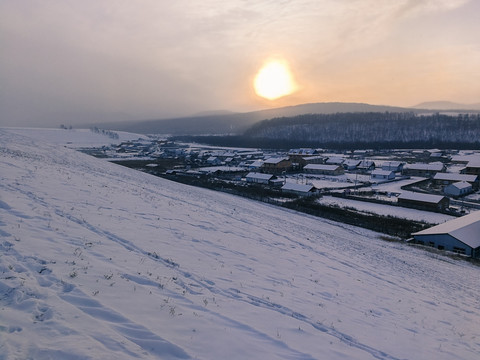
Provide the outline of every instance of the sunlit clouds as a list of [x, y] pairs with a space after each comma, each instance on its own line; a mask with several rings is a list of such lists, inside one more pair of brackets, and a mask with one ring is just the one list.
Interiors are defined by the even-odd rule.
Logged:
[[[247, 111], [269, 106], [328, 101], [353, 101], [408, 106], [429, 100], [448, 100], [466, 103], [479, 102], [480, 86], [479, 1], [469, 0], [347, 0], [284, 0], [280, 1], [206, 0], [199, 2], [180, 0], [172, 2], [152, 0], [129, 1], [3, 0], [0, 4], [0, 82], [0, 125], [78, 122], [157, 118], [188, 115], [198, 112], [219, 109]], [[277, 70], [269, 70], [260, 76], [259, 70], [274, 54], [281, 54], [291, 72], [268, 75]], [[257, 85], [252, 86], [258, 74]]]

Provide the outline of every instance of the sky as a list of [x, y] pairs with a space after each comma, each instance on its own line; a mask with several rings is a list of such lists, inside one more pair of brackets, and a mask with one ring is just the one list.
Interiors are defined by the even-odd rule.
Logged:
[[[0, 126], [40, 126], [177, 117], [216, 110], [245, 111], [314, 102], [359, 102], [382, 105], [412, 106], [425, 101], [446, 100], [463, 103], [480, 103], [480, 0], [204, 0], [200, 1], [186, 0], [0, 0]], [[253, 85], [255, 75], [272, 58], [288, 64], [296, 84], [294, 93], [273, 100], [264, 99], [255, 93]]]

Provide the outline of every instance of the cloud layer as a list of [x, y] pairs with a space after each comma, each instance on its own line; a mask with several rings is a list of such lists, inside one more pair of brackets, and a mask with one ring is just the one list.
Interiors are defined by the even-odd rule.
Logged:
[[[261, 107], [315, 101], [357, 101], [398, 105], [411, 105], [425, 100], [440, 99], [477, 103], [480, 92], [478, 66], [480, 58], [479, 27], [474, 14], [480, 10], [478, 2], [463, 0], [414, 0], [392, 1], [365, 0], [229, 1], [207, 0], [200, 2], [181, 0], [170, 2], [150, 0], [129, 1], [125, 0], [85, 1], [63, 0], [5, 0], [0, 3], [0, 78], [2, 85], [0, 91], [1, 125], [71, 122], [123, 119], [140, 119], [184, 115], [210, 109], [229, 109], [243, 111]], [[301, 89], [296, 94], [273, 103], [266, 102], [253, 95], [252, 78], [267, 57], [282, 56], [291, 64]]]

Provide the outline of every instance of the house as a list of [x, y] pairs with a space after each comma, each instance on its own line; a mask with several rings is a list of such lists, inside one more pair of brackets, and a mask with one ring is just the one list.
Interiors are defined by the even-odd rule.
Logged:
[[461, 182], [456, 182], [446, 186], [444, 189], [444, 193], [447, 195], [453, 196], [454, 197], [458, 197], [466, 195], [472, 192], [473, 190], [472, 186], [470, 183], [463, 181], [459, 181]]
[[269, 173], [275, 174], [290, 170], [291, 166], [292, 168], [292, 163], [290, 159], [282, 157], [271, 157], [273, 158], [266, 159], [263, 164], [262, 168], [264, 172]]
[[253, 172], [251, 172], [246, 175], [246, 182], [248, 183], [265, 184], [269, 184], [269, 181], [275, 177], [274, 175], [261, 173]]
[[348, 159], [344, 161], [342, 165], [343, 165], [344, 169], [347, 170], [351, 171], [356, 170], [359, 165], [361, 162], [360, 160]]
[[374, 161], [370, 160], [362, 160], [358, 166], [357, 165], [357, 169], [363, 172], [365, 172], [374, 170], [376, 165]]
[[445, 172], [446, 167], [443, 163], [439, 162], [429, 163], [428, 164], [422, 163], [406, 164], [403, 168], [403, 174], [411, 176], [430, 177], [434, 177], [435, 174], [439, 172]]
[[404, 164], [403, 162], [395, 161], [387, 161], [382, 164], [382, 170], [389, 171], [397, 172], [401, 172], [403, 170]]
[[329, 175], [337, 176], [338, 175], [344, 174], [344, 170], [343, 166], [339, 165], [308, 164], [303, 168], [304, 172], [312, 174]]
[[416, 243], [428, 245], [443, 250], [448, 250], [469, 256], [475, 258], [480, 258], [480, 211], [476, 211], [471, 214], [448, 221], [430, 228], [412, 234]]
[[434, 182], [438, 185], [449, 185], [456, 182], [467, 182], [471, 184], [474, 189], [478, 189], [479, 185], [479, 176], [475, 175], [466, 174], [450, 173], [438, 173], [433, 177]]
[[282, 192], [291, 193], [302, 196], [309, 196], [314, 194], [316, 190], [314, 186], [310, 185], [291, 183], [286, 182], [281, 188]]
[[411, 192], [403, 192], [398, 196], [397, 201], [400, 206], [420, 209], [432, 211], [441, 211], [447, 209], [449, 206], [449, 199], [445, 196]]
[[480, 175], [480, 160], [474, 160], [476, 161], [471, 161], [467, 164], [464, 172], [466, 173], [464, 174], [478, 175], [476, 176]]
[[221, 159], [218, 159], [220, 158], [213, 156], [211, 156], [206, 160], [209, 165], [220, 165], [222, 163]]
[[391, 180], [395, 179], [395, 173], [392, 171], [391, 171], [376, 169], [377, 170], [373, 170], [371, 174], [371, 178], [377, 180]]
[[289, 158], [292, 162], [293, 163], [297, 163], [301, 165], [305, 165], [304, 159], [307, 158], [315, 156], [317, 153], [317, 151], [313, 149], [309, 148], [303, 148], [299, 149], [291, 149], [288, 153]]
[[325, 162], [325, 157], [321, 156], [310, 156], [308, 157], [303, 157], [300, 162], [302, 165], [313, 164], [324, 164]]

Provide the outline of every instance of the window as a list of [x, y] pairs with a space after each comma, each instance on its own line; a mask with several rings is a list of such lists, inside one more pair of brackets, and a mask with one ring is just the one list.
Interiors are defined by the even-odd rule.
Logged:
[[453, 251], [459, 254], [466, 254], [466, 249], [464, 248], [455, 247], [454, 246]]

